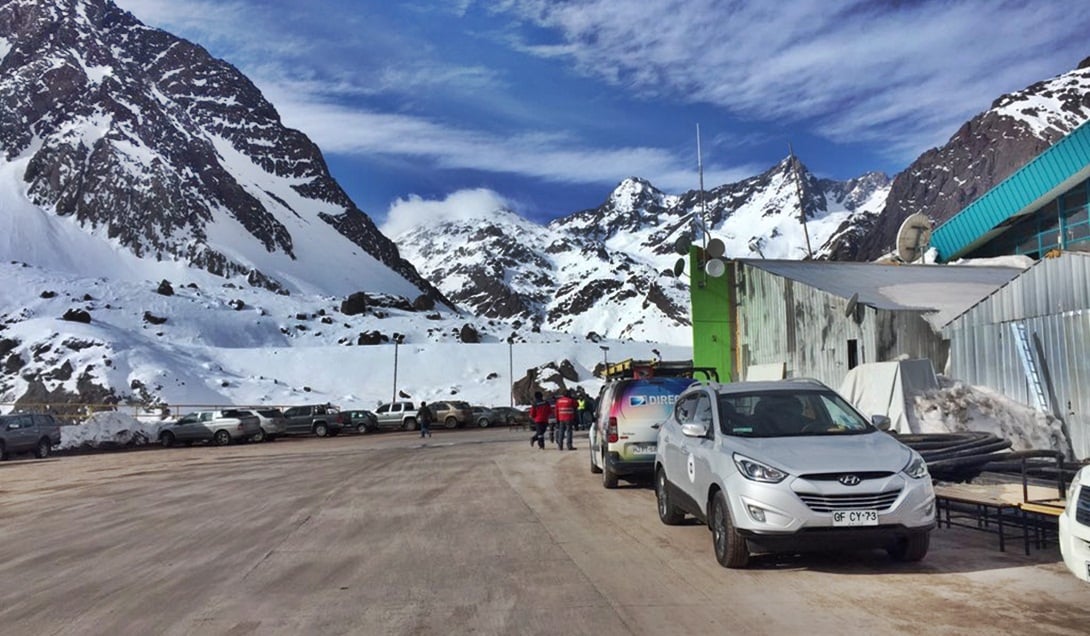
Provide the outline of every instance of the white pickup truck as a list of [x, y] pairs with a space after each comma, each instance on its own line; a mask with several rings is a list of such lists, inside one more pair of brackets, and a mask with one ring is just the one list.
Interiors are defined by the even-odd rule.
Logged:
[[375, 410], [378, 428], [382, 429], [399, 428], [406, 430], [415, 430], [417, 426], [416, 414], [417, 410], [413, 402], [405, 401], [397, 401], [392, 403], [382, 404]]

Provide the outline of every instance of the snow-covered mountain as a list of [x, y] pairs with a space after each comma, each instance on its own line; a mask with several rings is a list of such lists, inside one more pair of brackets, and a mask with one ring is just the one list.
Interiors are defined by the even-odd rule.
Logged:
[[687, 286], [661, 272], [654, 259], [607, 248], [601, 240], [557, 227], [536, 224], [506, 210], [496, 210], [484, 216], [414, 228], [396, 238], [405, 255], [452, 300], [472, 314], [539, 331], [556, 331], [584, 336], [594, 340], [600, 336], [682, 344], [690, 341]]
[[282, 125], [275, 109], [240, 71], [192, 43], [144, 25], [108, 0], [0, 0], [0, 259], [42, 264], [64, 271], [86, 274], [85, 261], [93, 261], [101, 268], [93, 274], [128, 280], [181, 276], [194, 267], [236, 281], [287, 293], [348, 293], [363, 290], [444, 301], [332, 179], [319, 149], [303, 134]]
[[[346, 408], [370, 408], [400, 392], [429, 401], [454, 397], [488, 405], [508, 405], [513, 380], [549, 388], [550, 376], [537, 369], [550, 363], [565, 372], [565, 386], [581, 385], [594, 394], [601, 383], [592, 374], [604, 357], [597, 346], [578, 336], [521, 330], [509, 345], [510, 326], [477, 321], [449, 313], [413, 311], [401, 298], [386, 296], [344, 299], [300, 294], [283, 295], [255, 286], [209, 281], [180, 285], [82, 277], [24, 264], [0, 262], [0, 404], [35, 408], [42, 404], [120, 404], [121, 411], [168, 406], [175, 412], [204, 405], [285, 405], [332, 402]], [[613, 360], [629, 357], [650, 358], [654, 344], [606, 340]], [[668, 360], [689, 357], [689, 347], [657, 346]]]
[[892, 250], [898, 228], [905, 218], [914, 212], [924, 212], [937, 224], [947, 220], [1071, 131], [1090, 119], [1090, 58], [1086, 58], [1074, 70], [1034, 84], [1022, 90], [999, 97], [988, 110], [977, 115], [960, 127], [944, 146], [928, 150], [894, 179], [886, 205], [867, 231], [852, 231], [849, 227], [829, 248], [830, 257], [840, 260], [872, 260]]
[[[816, 179], [799, 161], [788, 158], [759, 176], [714, 188], [702, 195], [697, 191], [668, 196], [643, 179], [630, 178], [620, 183], [601, 206], [560, 218], [543, 227], [508, 211], [497, 211], [486, 216], [413, 228], [394, 238], [405, 254], [446, 295], [469, 312], [483, 317], [532, 324], [535, 328], [616, 338], [633, 338], [680, 344], [691, 341], [687, 280], [671, 275], [678, 257], [673, 245], [679, 236], [691, 234], [692, 215], [703, 210], [709, 235], [724, 240], [729, 258], [806, 258], [806, 232], [815, 258], [825, 257], [830, 239], [844, 226], [861, 227], [878, 213], [888, 191], [888, 177], [875, 172], [848, 182]], [[806, 214], [805, 231], [800, 218], [800, 192]]]

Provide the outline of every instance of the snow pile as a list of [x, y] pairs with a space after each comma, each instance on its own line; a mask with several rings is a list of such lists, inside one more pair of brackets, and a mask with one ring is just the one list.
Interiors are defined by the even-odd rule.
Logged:
[[1011, 441], [1013, 450], [1039, 449], [1065, 451], [1067, 447], [1060, 422], [1052, 416], [1011, 400], [986, 388], [968, 385], [939, 376], [941, 388], [912, 397], [921, 433], [987, 432]]
[[62, 450], [84, 448], [106, 448], [140, 446], [157, 441], [161, 422], [143, 422], [130, 415], [118, 412], [100, 412], [92, 415], [81, 424], [61, 426], [61, 441], [58, 448]]

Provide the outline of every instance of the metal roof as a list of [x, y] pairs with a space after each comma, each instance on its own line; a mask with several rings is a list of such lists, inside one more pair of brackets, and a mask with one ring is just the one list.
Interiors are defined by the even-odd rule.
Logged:
[[957, 265], [897, 265], [863, 262], [809, 261], [743, 259], [742, 263], [846, 299], [858, 293], [858, 303], [882, 310], [924, 312], [933, 325], [941, 327], [966, 311], [1020, 274], [1024, 270], [1016, 267]]
[[929, 244], [936, 249], [942, 261], [950, 261], [969, 252], [1004, 232], [1012, 224], [1007, 220], [1032, 213], [1049, 201], [1090, 176], [1090, 121], [1080, 126], [934, 230]]

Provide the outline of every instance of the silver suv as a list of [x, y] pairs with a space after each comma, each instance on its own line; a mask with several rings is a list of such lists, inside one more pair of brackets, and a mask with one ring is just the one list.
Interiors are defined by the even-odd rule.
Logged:
[[712, 532], [716, 558], [723, 567], [736, 568], [747, 566], [751, 553], [833, 549], [885, 548], [894, 560], [917, 561], [925, 557], [934, 523], [935, 497], [927, 467], [920, 455], [878, 428], [888, 427], [888, 418], [876, 415], [872, 425], [832, 389], [810, 379], [770, 382], [694, 385], [679, 396], [673, 413], [661, 427], [655, 457], [655, 486], [660, 520], [669, 525], [681, 523], [686, 512], [707, 523]]

